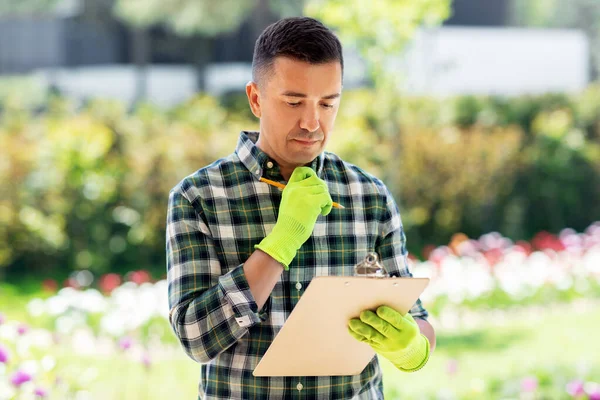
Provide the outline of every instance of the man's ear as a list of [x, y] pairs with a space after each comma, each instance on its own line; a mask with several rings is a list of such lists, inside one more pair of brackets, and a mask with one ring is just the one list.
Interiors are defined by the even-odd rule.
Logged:
[[254, 115], [258, 118], [261, 118], [261, 114], [260, 95], [258, 86], [256, 82], [250, 81], [246, 84], [246, 92], [251, 110]]

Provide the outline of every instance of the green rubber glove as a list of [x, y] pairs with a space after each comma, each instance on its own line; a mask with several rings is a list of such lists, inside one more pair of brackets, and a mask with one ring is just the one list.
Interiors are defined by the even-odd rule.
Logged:
[[422, 368], [428, 362], [430, 351], [430, 345], [428, 339], [421, 333], [418, 325], [410, 313], [403, 316], [395, 310], [387, 306], [379, 306], [376, 314], [368, 309], [360, 313], [360, 319], [350, 319], [348, 326], [349, 333], [355, 338], [370, 345], [376, 353], [386, 358], [399, 369], [406, 372], [413, 372]]
[[319, 214], [324, 216], [328, 215], [332, 207], [332, 201], [326, 183], [317, 176], [314, 170], [308, 167], [298, 167], [293, 172], [283, 192], [277, 221], [273, 229], [255, 248], [259, 249], [268, 254], [282, 264], [286, 270], [300, 248], [311, 235]]

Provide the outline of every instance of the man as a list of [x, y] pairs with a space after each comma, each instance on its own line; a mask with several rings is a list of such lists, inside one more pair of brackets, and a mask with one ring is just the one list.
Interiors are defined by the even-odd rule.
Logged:
[[[170, 322], [187, 354], [201, 364], [199, 397], [207, 399], [281, 399], [285, 398], [326, 399], [383, 399], [382, 373], [376, 357], [357, 376], [309, 377], [254, 377], [252, 372], [314, 276], [331, 275], [352, 275], [354, 265], [362, 261], [368, 252], [376, 251], [388, 272], [396, 276], [411, 276], [406, 263], [405, 238], [396, 204], [383, 182], [324, 150], [333, 128], [341, 97], [343, 64], [342, 47], [336, 36], [319, 22], [310, 18], [288, 18], [269, 25], [257, 40], [253, 60], [253, 80], [245, 86], [250, 106], [260, 123], [260, 132], [242, 132], [235, 153], [189, 175], [170, 191], [166, 237], [170, 312]], [[421, 302], [417, 302], [405, 317], [389, 307], [363, 312], [360, 317], [349, 321], [349, 334], [367, 343], [403, 371], [415, 371], [425, 364], [435, 343], [435, 335]], [[261, 177], [288, 184], [283, 191], [260, 181]], [[346, 209], [332, 209], [332, 201], [342, 204]]]

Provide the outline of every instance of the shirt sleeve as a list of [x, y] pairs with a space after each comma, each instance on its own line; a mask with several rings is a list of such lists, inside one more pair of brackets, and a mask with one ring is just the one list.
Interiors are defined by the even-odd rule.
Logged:
[[[388, 272], [391, 276], [406, 277], [412, 277], [407, 259], [408, 253], [406, 246], [406, 237], [401, 220], [400, 213], [397, 205], [391, 194], [386, 187], [382, 184], [384, 192], [386, 204], [385, 211], [381, 222], [380, 235], [377, 241], [376, 250], [380, 257], [383, 264]], [[429, 315], [427, 311], [423, 306], [421, 300], [417, 299], [410, 312], [412, 316], [427, 320]]]
[[187, 354], [197, 362], [206, 363], [234, 344], [247, 333], [250, 327], [261, 322], [256, 305], [241, 265], [222, 275], [222, 271], [208, 227], [181, 189], [174, 188], [169, 195], [166, 226], [166, 251], [169, 309], [169, 321], [176, 335]]

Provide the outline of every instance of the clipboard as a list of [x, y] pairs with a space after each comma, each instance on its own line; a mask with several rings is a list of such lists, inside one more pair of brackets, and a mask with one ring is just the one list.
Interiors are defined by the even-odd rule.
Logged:
[[409, 311], [425, 288], [429, 283], [430, 278], [398, 277], [330, 276], [313, 277], [304, 293], [253, 372], [253, 376], [339, 376], [360, 374], [376, 354], [368, 344], [357, 341], [347, 332], [348, 320], [358, 317], [361, 311], [368, 309], [374, 310], [381, 305], [387, 305], [397, 310], [404, 315]]

